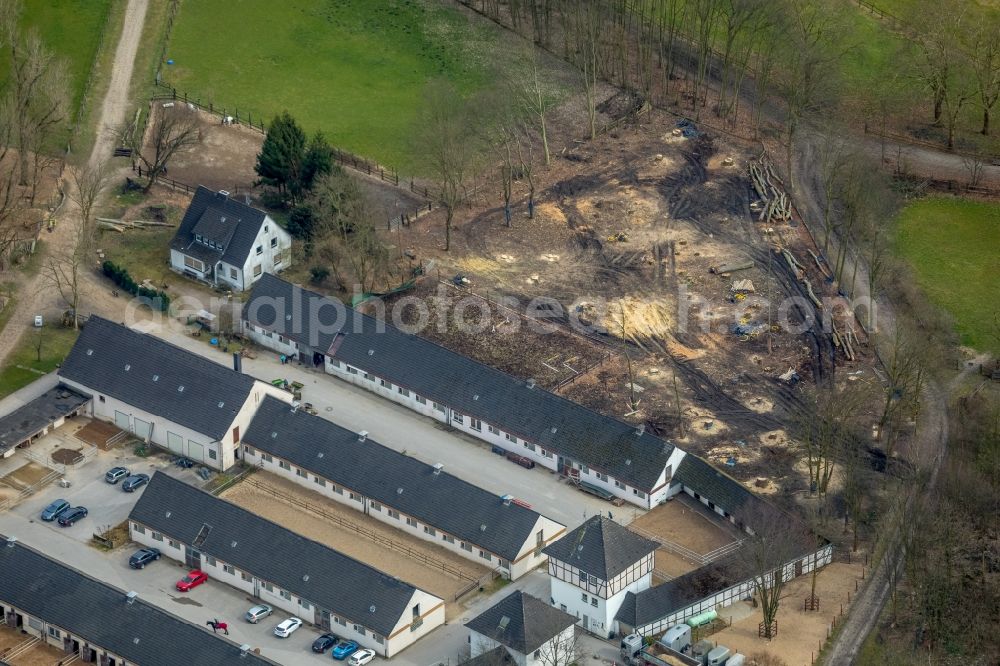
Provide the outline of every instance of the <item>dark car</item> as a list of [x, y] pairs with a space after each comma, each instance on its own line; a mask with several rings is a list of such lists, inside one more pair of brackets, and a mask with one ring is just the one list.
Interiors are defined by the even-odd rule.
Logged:
[[159, 559], [161, 555], [159, 550], [154, 548], [143, 548], [136, 551], [130, 558], [128, 563], [131, 568], [138, 569], [144, 568], [146, 564]]
[[135, 490], [148, 483], [150, 477], [146, 474], [135, 474], [127, 477], [122, 484], [122, 490], [126, 492], [134, 492]]
[[88, 511], [85, 507], [77, 506], [64, 511], [58, 518], [58, 524], [61, 526], [70, 526], [88, 515]]
[[325, 633], [315, 640], [312, 645], [312, 651], [319, 653], [324, 653], [339, 642], [339, 637], [331, 633]]
[[117, 484], [122, 479], [128, 477], [130, 473], [128, 469], [120, 466], [116, 466], [108, 471], [105, 476], [106, 483]]
[[40, 516], [43, 521], [53, 521], [72, 506], [66, 499], [57, 499], [51, 503], [42, 511]]

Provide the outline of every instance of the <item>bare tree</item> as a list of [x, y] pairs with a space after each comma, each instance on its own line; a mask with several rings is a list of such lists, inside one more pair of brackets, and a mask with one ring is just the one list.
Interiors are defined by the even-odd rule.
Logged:
[[66, 62], [52, 53], [44, 44], [35, 29], [24, 32], [20, 29], [21, 2], [9, 1], [0, 6], [0, 28], [3, 32], [2, 38], [9, 51], [9, 73], [5, 88], [6, 102], [10, 108], [10, 113], [6, 120], [12, 123], [12, 138], [18, 150], [19, 170], [18, 185], [31, 187], [31, 200], [33, 201], [40, 173], [49, 162], [45, 156], [52, 138], [67, 123], [69, 110], [69, 76]]
[[417, 134], [418, 148], [438, 183], [438, 202], [445, 212], [445, 251], [450, 250], [451, 232], [455, 211], [464, 198], [467, 183], [473, 172], [481, 147], [476, 139], [475, 120], [469, 102], [461, 97], [449, 82], [439, 79], [430, 82], [424, 90], [424, 107]]
[[578, 663], [584, 652], [578, 642], [574, 624], [568, 636], [560, 634], [539, 648], [536, 659], [544, 666], [569, 666]]
[[168, 162], [173, 156], [198, 144], [201, 137], [195, 113], [183, 107], [176, 107], [169, 109], [160, 109], [149, 131], [148, 149], [143, 145], [144, 137], [135, 132], [122, 132], [123, 139], [130, 143], [134, 153], [144, 166], [147, 183], [143, 191], [148, 192], [166, 169]]
[[776, 618], [781, 602], [786, 595], [785, 584], [794, 574], [794, 569], [789, 566], [791, 562], [806, 555], [816, 549], [817, 540], [799, 520], [760, 500], [755, 500], [734, 516], [747, 533], [743, 545], [732, 561], [732, 574], [739, 580], [750, 579], [762, 613], [761, 636], [768, 639], [773, 638], [777, 632]]
[[983, 113], [981, 130], [982, 135], [989, 135], [992, 109], [1000, 98], [1000, 23], [984, 17], [976, 26], [967, 47], [967, 52], [974, 72], [977, 96]]
[[47, 280], [58, 292], [70, 310], [74, 328], [78, 328], [85, 270], [92, 257], [95, 233], [93, 209], [107, 183], [107, 174], [102, 165], [92, 168], [86, 166], [72, 172], [71, 178], [74, 186], [69, 193], [70, 198], [80, 207], [80, 218], [77, 222], [73, 246], [64, 251], [55, 253], [47, 259], [45, 266]]
[[525, 63], [512, 85], [515, 94], [525, 112], [534, 118], [541, 139], [545, 165], [549, 166], [551, 159], [548, 138], [547, 116], [559, 98], [558, 90], [555, 85], [546, 80], [540, 71], [539, 55], [535, 49], [530, 49], [521, 60]]
[[589, 136], [592, 141], [597, 136], [596, 117], [597, 93], [600, 39], [602, 27], [602, 14], [600, 2], [585, 2], [576, 7], [574, 14], [575, 23], [574, 27], [577, 40], [576, 63], [581, 72], [588, 116]]
[[913, 406], [918, 399], [923, 382], [923, 369], [922, 356], [924, 352], [906, 333], [901, 326], [897, 326], [883, 362], [886, 379], [883, 389], [884, 395], [882, 413], [878, 423], [878, 436], [885, 439], [886, 455], [893, 456], [898, 421], [908, 406]]

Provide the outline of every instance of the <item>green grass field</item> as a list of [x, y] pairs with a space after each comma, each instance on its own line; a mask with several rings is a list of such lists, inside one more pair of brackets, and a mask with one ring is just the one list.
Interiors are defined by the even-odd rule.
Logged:
[[419, 114], [425, 82], [436, 77], [447, 77], [460, 91], [473, 91], [485, 81], [491, 52], [495, 49], [496, 31], [473, 26], [464, 15], [433, 0], [282, 0], [200, 0], [183, 2], [166, 55], [176, 64], [163, 66], [163, 81], [207, 103], [270, 118], [287, 108], [310, 133], [321, 129], [332, 144], [409, 171], [414, 167], [409, 139]]
[[997, 250], [1000, 245], [1000, 204], [987, 203], [952, 197], [930, 197], [912, 203], [903, 210], [898, 220], [896, 238], [898, 253], [912, 264], [919, 284], [933, 301], [953, 316], [963, 344], [985, 351], [1000, 353], [1000, 340], [996, 317], [1000, 309], [1000, 255]]
[[[6, 365], [0, 373], [0, 399], [31, 383], [41, 376], [54, 370], [64, 359], [78, 336], [77, 331], [50, 323], [39, 329], [33, 328], [23, 333], [21, 338], [7, 360]], [[41, 361], [37, 360], [39, 340], [41, 341]]]
[[[100, 37], [108, 18], [112, 0], [29, 0], [24, 3], [24, 9], [21, 22], [24, 29], [36, 28], [46, 46], [67, 61], [72, 83], [72, 110], [78, 109], [98, 48]], [[9, 56], [7, 50], [0, 50], [0, 76], [6, 77], [9, 67]]]

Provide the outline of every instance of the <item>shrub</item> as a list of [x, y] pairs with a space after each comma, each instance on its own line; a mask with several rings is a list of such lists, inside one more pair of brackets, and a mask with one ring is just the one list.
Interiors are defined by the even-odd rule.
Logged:
[[107, 259], [102, 265], [102, 273], [123, 290], [132, 295], [147, 299], [149, 307], [166, 312], [169, 308], [170, 298], [165, 292], [138, 285], [125, 268], [120, 266]]
[[310, 281], [314, 284], [321, 284], [329, 277], [330, 271], [327, 267], [321, 266], [314, 266], [310, 268]]

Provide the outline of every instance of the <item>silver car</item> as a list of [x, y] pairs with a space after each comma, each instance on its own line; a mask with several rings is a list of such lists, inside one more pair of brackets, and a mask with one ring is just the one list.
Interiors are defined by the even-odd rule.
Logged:
[[265, 604], [261, 604], [253, 607], [248, 610], [245, 616], [246, 620], [251, 623], [258, 623], [260, 620], [269, 616], [273, 613], [273, 608]]

